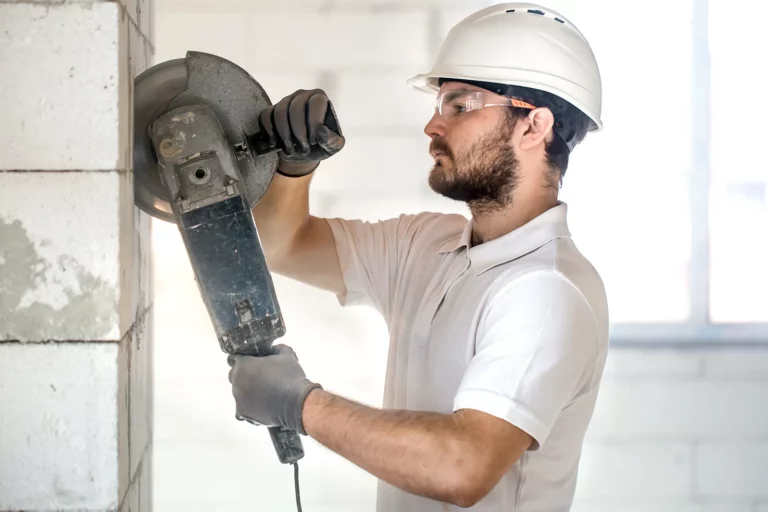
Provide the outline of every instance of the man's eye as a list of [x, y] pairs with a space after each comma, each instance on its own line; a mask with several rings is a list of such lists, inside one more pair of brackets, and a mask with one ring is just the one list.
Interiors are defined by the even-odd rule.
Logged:
[[467, 110], [465, 105], [463, 104], [453, 104], [452, 106], [452, 110], [456, 113], [463, 113]]

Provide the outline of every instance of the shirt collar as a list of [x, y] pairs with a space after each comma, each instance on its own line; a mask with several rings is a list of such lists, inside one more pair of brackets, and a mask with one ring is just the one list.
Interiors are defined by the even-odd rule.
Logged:
[[471, 236], [474, 223], [473, 218], [468, 221], [462, 233], [444, 242], [439, 249], [438, 253], [446, 253], [455, 251], [466, 247], [473, 270], [478, 275], [498, 265], [511, 261], [531, 252], [557, 238], [567, 238], [571, 236], [567, 223], [567, 204], [559, 201], [556, 206], [541, 214], [524, 225], [500, 237], [475, 247], [471, 247]]

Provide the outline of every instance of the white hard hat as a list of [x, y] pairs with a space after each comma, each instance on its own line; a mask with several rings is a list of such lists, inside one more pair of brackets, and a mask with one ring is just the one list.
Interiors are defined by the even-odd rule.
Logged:
[[438, 91], [440, 78], [466, 80], [513, 85], [546, 91], [568, 101], [591, 119], [590, 131], [602, 129], [601, 113], [602, 93], [601, 78], [595, 57], [588, 42], [578, 29], [563, 16], [549, 8], [527, 3], [505, 3], [482, 9], [467, 17], [452, 28], [444, 41], [431, 71], [411, 78], [407, 84], [426, 92]]

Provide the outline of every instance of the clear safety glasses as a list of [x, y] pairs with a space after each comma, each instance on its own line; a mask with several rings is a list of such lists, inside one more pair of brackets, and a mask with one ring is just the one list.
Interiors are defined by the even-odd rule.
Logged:
[[455, 91], [449, 91], [437, 96], [435, 100], [435, 111], [441, 115], [444, 120], [449, 121], [465, 113], [487, 107], [503, 106], [533, 109], [538, 108], [533, 105], [516, 98], [503, 97], [480, 91], [472, 91], [459, 90]]

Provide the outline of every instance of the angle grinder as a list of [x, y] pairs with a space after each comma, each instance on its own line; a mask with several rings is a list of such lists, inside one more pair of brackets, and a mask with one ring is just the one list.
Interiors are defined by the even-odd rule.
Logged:
[[[182, 58], [160, 63], [146, 70], [135, 79], [134, 104], [134, 181], [135, 203], [141, 210], [158, 219], [176, 223], [182, 236], [199, 288], [223, 353], [261, 356], [271, 353], [273, 341], [285, 334], [285, 325], [251, 211], [265, 193], [276, 172], [279, 148], [271, 145], [267, 137], [259, 131], [258, 114], [272, 103], [262, 86], [242, 68], [223, 58], [206, 53], [190, 51]], [[305, 455], [298, 432], [270, 426], [269, 431], [280, 462], [294, 464]]]

